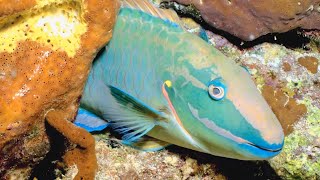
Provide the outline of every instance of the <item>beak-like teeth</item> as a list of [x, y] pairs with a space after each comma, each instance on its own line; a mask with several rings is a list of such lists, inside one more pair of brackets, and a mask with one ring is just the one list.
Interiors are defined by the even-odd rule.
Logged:
[[266, 148], [256, 145], [252, 143], [248, 142], [247, 144], [255, 147], [265, 151], [274, 152], [278, 152], [282, 150], [282, 144], [280, 147], [271, 149], [270, 148]]

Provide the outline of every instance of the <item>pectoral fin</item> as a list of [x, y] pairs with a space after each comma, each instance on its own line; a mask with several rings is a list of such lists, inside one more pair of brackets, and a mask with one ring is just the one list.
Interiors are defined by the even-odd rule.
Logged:
[[89, 132], [98, 131], [100, 131], [104, 129], [108, 126], [108, 123], [99, 117], [89, 111], [86, 110], [82, 108], [79, 108], [78, 113], [74, 122], [74, 124], [85, 129]]
[[112, 128], [123, 135], [122, 139], [126, 142], [133, 142], [137, 140], [146, 134], [155, 126], [161, 121], [166, 120], [165, 114], [156, 110], [130, 95], [120, 89], [113, 86], [109, 86], [110, 94], [113, 98], [114, 103], [116, 103], [115, 108], [109, 110], [106, 115], [108, 119], [110, 119]]
[[143, 137], [142, 137], [138, 140], [134, 142], [129, 142], [123, 141], [123, 144], [130, 146], [136, 149], [148, 152], [152, 152], [161, 150], [170, 145], [172, 144], [162, 141], [158, 139], [153, 138], [149, 136], [145, 136]]

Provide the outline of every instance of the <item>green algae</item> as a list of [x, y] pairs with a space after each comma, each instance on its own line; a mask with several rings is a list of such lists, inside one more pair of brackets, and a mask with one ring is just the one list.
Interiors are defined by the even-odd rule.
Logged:
[[302, 88], [304, 84], [303, 83], [301, 80], [297, 80], [297, 81], [289, 79], [288, 80], [287, 78], [288, 82], [286, 86], [288, 88], [292, 90]]
[[307, 114], [306, 118], [302, 120], [296, 125], [293, 133], [286, 137], [285, 141], [285, 145], [282, 153], [278, 156], [270, 160], [270, 164], [278, 170], [278, 174], [285, 179], [316, 179], [320, 178], [320, 118], [320, 109], [312, 105], [312, 100], [309, 98], [305, 98], [305, 100], [299, 102], [307, 106]]
[[[304, 102], [304, 103], [308, 108], [308, 114], [306, 121], [308, 127], [310, 127], [309, 132], [310, 135], [320, 138], [320, 109], [319, 109], [311, 104], [311, 100], [309, 99]], [[320, 158], [318, 163], [320, 164]], [[320, 142], [320, 139], [318, 139], [319, 140]], [[320, 172], [320, 167], [319, 170]], [[319, 155], [320, 157], [320, 154]]]

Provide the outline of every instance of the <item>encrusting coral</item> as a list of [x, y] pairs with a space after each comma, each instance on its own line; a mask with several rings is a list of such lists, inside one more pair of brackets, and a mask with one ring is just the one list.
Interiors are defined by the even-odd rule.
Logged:
[[[15, 1], [5, 0], [0, 2], [0, 84], [0, 177], [9, 178], [17, 172], [25, 172], [26, 179], [30, 174], [30, 169], [42, 159], [50, 149], [49, 141], [45, 131], [45, 119], [62, 134], [73, 143], [81, 147], [80, 153], [85, 155], [90, 161], [95, 162], [95, 155], [93, 154], [94, 142], [91, 136], [68, 122], [74, 119], [78, 106], [79, 99], [93, 59], [98, 52], [111, 38], [113, 26], [118, 7], [117, 1], [113, 0], [36, 0], [25, 0]], [[87, 173], [79, 172], [78, 178], [93, 176], [95, 169], [94, 165]]]
[[302, 104], [298, 104], [293, 98], [288, 97], [285, 93], [280, 90], [274, 90], [273, 87], [267, 85], [263, 87], [262, 92], [263, 95], [266, 100], [279, 120], [283, 128], [285, 135], [286, 135], [290, 134], [293, 130], [293, 126], [301, 117], [302, 116], [306, 114], [307, 110], [306, 106]]
[[307, 57], [300, 57], [298, 60], [299, 64], [300, 64], [309, 70], [311, 73], [316, 74], [318, 71], [319, 61], [318, 59], [314, 57], [310, 57], [306, 56]]

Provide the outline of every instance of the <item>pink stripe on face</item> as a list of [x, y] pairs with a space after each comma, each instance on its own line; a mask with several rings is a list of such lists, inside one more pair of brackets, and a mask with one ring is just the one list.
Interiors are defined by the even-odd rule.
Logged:
[[182, 123], [175, 110], [171, 102], [167, 92], [166, 91], [164, 86], [166, 85], [164, 83], [162, 86], [162, 92], [168, 103], [170, 108], [172, 111], [177, 122], [185, 134], [187, 134], [192, 141], [194, 142], [191, 136], [188, 131], [184, 128]]
[[231, 132], [224, 129], [218, 126], [213, 122], [211, 121], [207, 118], [203, 118], [199, 117], [198, 110], [196, 108], [192, 107], [192, 105], [188, 103], [189, 108], [194, 117], [197, 119], [208, 128], [215, 132], [217, 134], [221, 136], [236, 142], [240, 144], [240, 143], [244, 143], [248, 144], [249, 142], [246, 140], [242, 139], [242, 138], [235, 135], [231, 133]]

